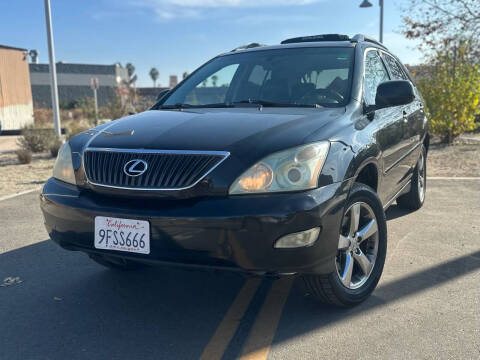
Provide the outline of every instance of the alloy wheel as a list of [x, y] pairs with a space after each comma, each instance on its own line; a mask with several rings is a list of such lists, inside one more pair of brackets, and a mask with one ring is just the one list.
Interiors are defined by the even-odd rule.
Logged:
[[417, 166], [418, 176], [418, 191], [420, 199], [420, 202], [423, 203], [425, 196], [425, 160], [424, 155], [422, 150], [422, 152]]
[[342, 284], [349, 289], [358, 289], [368, 280], [374, 267], [377, 256], [379, 239], [377, 220], [372, 208], [366, 202], [356, 202], [349, 207], [345, 214], [340, 234], [336, 262], [337, 274]]

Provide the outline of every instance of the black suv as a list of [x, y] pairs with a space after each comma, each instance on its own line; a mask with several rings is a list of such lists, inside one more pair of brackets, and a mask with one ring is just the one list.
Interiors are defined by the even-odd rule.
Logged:
[[426, 159], [429, 144], [428, 125], [421, 98], [407, 70], [382, 44], [361, 35], [350, 38], [344, 35], [319, 35], [286, 40], [277, 46], [249, 45], [215, 57], [166, 94], [148, 111], [105, 124], [71, 138], [60, 150], [52, 178], [44, 185], [41, 204], [49, 236], [63, 248], [86, 252], [94, 260], [106, 266], [123, 269], [135, 269], [150, 263], [230, 269], [258, 274], [301, 275], [312, 293], [324, 301], [343, 306], [351, 306], [363, 301], [374, 289], [382, 273], [388, 244], [385, 211], [394, 200], [401, 207], [414, 210], [421, 207], [425, 199]]

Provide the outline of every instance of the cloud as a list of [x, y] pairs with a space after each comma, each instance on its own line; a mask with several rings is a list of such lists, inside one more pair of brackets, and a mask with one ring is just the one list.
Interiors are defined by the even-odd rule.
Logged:
[[288, 22], [289, 24], [294, 23], [301, 23], [317, 21], [319, 16], [315, 15], [307, 15], [288, 14], [284, 15], [280, 14], [253, 14], [239, 17], [234, 20], [235, 23], [246, 25], [259, 25], [267, 23], [277, 23]]
[[176, 18], [193, 18], [200, 17], [213, 8], [272, 8], [282, 6], [302, 6], [320, 2], [323, 0], [133, 0], [129, 2], [131, 5], [151, 10], [162, 20], [170, 20]]

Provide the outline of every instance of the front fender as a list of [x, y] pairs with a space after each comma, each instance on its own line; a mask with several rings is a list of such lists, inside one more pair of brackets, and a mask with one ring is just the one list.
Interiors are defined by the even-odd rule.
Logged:
[[350, 146], [338, 141], [332, 141], [329, 152], [321, 173], [319, 177], [319, 186], [325, 186], [334, 183], [341, 182], [350, 178], [351, 168], [354, 165], [353, 160], [354, 162], [355, 155]]

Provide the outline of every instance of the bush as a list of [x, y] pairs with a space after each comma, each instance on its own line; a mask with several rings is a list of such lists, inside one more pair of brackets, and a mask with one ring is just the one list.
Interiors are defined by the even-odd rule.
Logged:
[[114, 120], [122, 117], [126, 115], [127, 115], [127, 113], [126, 104], [124, 103], [119, 95], [116, 95], [113, 101], [112, 102], [108, 102], [105, 106], [100, 109], [99, 110], [99, 117], [111, 120]]
[[451, 144], [458, 135], [475, 129], [475, 115], [478, 111], [480, 95], [480, 68], [470, 62], [463, 47], [457, 47], [448, 51], [439, 52], [432, 65], [431, 74], [418, 82], [419, 89], [425, 100], [432, 133], [442, 136], [443, 142]]
[[61, 140], [57, 139], [50, 145], [50, 152], [52, 157], [56, 158], [58, 155], [59, 150], [63, 143]]
[[52, 109], [40, 108], [35, 107], [34, 110], [34, 120], [35, 126], [40, 127], [52, 127], [53, 125], [53, 113]]
[[27, 164], [31, 163], [32, 159], [32, 154], [29, 150], [23, 149], [19, 149], [21, 150], [17, 150], [16, 152], [18, 159], [19, 163], [23, 164]]
[[93, 126], [88, 120], [85, 119], [81, 120], [74, 120], [64, 125], [66, 126], [67, 138], [70, 138], [76, 135], [92, 128]]
[[94, 120], [95, 118], [95, 112], [94, 99], [89, 97], [84, 97], [86, 98], [76, 100], [74, 104], [74, 109], [80, 110], [82, 114], [84, 119], [90, 120]]
[[31, 127], [27, 127], [22, 130], [22, 137], [19, 138], [18, 143], [22, 149], [27, 150], [31, 152], [36, 153], [45, 151], [49, 149], [51, 144], [56, 140], [56, 135], [52, 129], [39, 129]]

